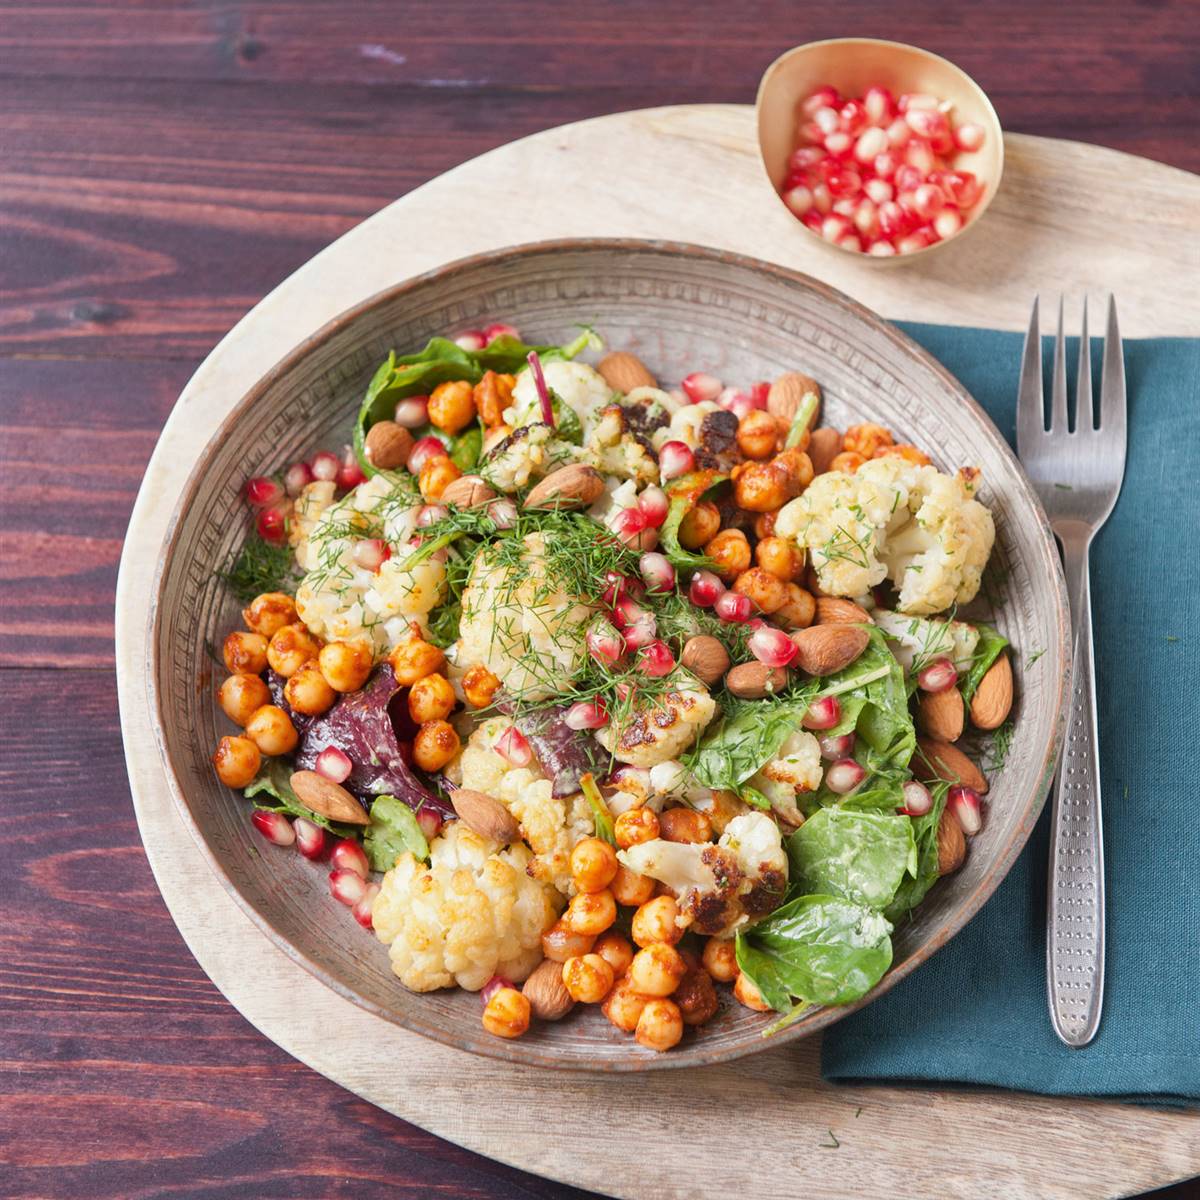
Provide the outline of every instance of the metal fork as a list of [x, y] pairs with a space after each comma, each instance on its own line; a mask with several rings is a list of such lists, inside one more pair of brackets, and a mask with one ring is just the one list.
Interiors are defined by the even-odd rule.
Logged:
[[1080, 1048], [1094, 1039], [1101, 1017], [1105, 959], [1105, 902], [1099, 761], [1088, 553], [1092, 539], [1112, 511], [1122, 484], [1126, 452], [1126, 393], [1123, 355], [1114, 302], [1110, 295], [1104, 344], [1098, 421], [1094, 422], [1086, 298], [1080, 344], [1074, 428], [1069, 427], [1062, 300], [1059, 307], [1049, 430], [1045, 420], [1038, 304], [1036, 298], [1025, 343], [1017, 411], [1018, 454], [1042, 501], [1061, 546], [1074, 629], [1074, 651], [1065, 746], [1053, 788], [1047, 919], [1047, 994], [1053, 1027], [1059, 1038], [1070, 1047]]

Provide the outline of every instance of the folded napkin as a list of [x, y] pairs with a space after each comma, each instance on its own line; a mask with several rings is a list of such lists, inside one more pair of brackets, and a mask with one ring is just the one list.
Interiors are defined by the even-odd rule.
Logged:
[[[1123, 488], [1114, 512], [1092, 545], [1091, 570], [1104, 811], [1107, 905], [1107, 979], [1102, 1020], [1096, 1040], [1085, 1049], [1069, 1050], [1052, 1033], [1045, 995], [1045, 912], [1049, 803], [1024, 853], [984, 909], [951, 942], [892, 991], [829, 1030], [824, 1038], [822, 1072], [828, 1081], [929, 1081], [992, 1085], [1043, 1093], [1120, 1098], [1162, 1105], [1200, 1105], [1200, 754], [1196, 751], [1200, 689], [1200, 339], [1157, 339], [1125, 343], [1129, 406], [1129, 445]], [[905, 329], [963, 382], [1013, 446], [1022, 337], [1015, 333], [909, 324]], [[1099, 340], [1093, 341], [1094, 377], [1099, 378]]]

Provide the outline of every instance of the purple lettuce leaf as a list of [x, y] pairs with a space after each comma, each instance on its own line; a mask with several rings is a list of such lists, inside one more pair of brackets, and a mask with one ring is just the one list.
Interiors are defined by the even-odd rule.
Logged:
[[[542, 768], [551, 779], [553, 796], [558, 798], [579, 793], [583, 774], [606, 775], [610, 764], [599, 761], [603, 752], [590, 732], [573, 730], [564, 720], [568, 706], [546, 708], [517, 717], [514, 724], [527, 737]], [[501, 703], [500, 710], [511, 712], [511, 706]]]

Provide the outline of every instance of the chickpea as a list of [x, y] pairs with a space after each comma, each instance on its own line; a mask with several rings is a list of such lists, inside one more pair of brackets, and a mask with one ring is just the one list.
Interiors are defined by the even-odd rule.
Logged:
[[473, 397], [475, 408], [485, 425], [490, 428], [503, 424], [503, 411], [512, 404], [512, 394], [515, 384], [515, 375], [501, 374], [488, 370], [474, 388]]
[[473, 385], [467, 381], [448, 381], [436, 386], [430, 394], [428, 402], [428, 412], [430, 423], [450, 434], [458, 433], [476, 418]]
[[298, 734], [291, 719], [283, 709], [273, 704], [265, 704], [252, 714], [245, 727], [246, 736], [254, 742], [263, 755], [276, 756], [290, 753], [298, 744]]
[[468, 668], [462, 679], [462, 687], [468, 703], [476, 708], [483, 708], [491, 703], [501, 684], [501, 680], [487, 668], [481, 665]]
[[751, 462], [735, 467], [733, 472], [735, 501], [740, 508], [757, 513], [776, 510], [799, 494], [800, 487], [791, 480], [788, 471], [777, 466], [777, 459], [765, 463]]
[[582, 893], [597, 893], [606, 889], [616, 876], [619, 866], [615, 851], [609, 843], [594, 837], [586, 837], [576, 844], [570, 855], [570, 870], [577, 889]]
[[705, 944], [702, 956], [702, 965], [714, 980], [725, 983], [732, 982], [740, 972], [736, 960], [735, 943], [732, 938], [710, 937]]
[[751, 410], [739, 422], [736, 437], [738, 448], [745, 457], [758, 460], [764, 460], [774, 455], [781, 433], [780, 424], [774, 416], [764, 410]]
[[772, 510], [758, 514], [755, 519], [753, 529], [756, 538], [760, 540], [774, 536], [775, 524], [779, 510]]
[[591, 952], [595, 941], [594, 936], [573, 932], [561, 919], [542, 934], [542, 947], [545, 957], [556, 962], [563, 962], [572, 957], [585, 955]]
[[243, 674], [258, 675], [265, 671], [268, 664], [268, 645], [267, 638], [257, 633], [239, 631], [228, 634], [223, 645], [223, 658], [226, 667], [231, 674]]
[[615, 822], [614, 829], [617, 845], [623, 849], [658, 838], [660, 829], [659, 820], [653, 810], [645, 806], [637, 806], [619, 815]]
[[592, 951], [607, 962], [612, 969], [615, 977], [619, 978], [624, 975], [632, 961], [634, 952], [629, 940], [619, 933], [614, 931], [603, 933], [596, 941]]
[[638, 946], [644, 948], [657, 943], [674, 945], [682, 938], [683, 930], [677, 923], [679, 912], [677, 902], [673, 897], [662, 895], [653, 898], [641, 905], [634, 914], [631, 925], [632, 939]]
[[791, 486], [796, 488], [797, 492], [807, 487], [814, 477], [812, 462], [808, 454], [797, 448], [792, 448], [782, 452], [772, 461], [772, 465], [782, 472]]
[[419, 472], [418, 483], [422, 496], [430, 503], [439, 500], [447, 487], [455, 480], [462, 477], [463, 472], [448, 457], [438, 456], [426, 461]]
[[650, 998], [635, 991], [627, 977], [618, 980], [602, 1005], [602, 1012], [617, 1028], [630, 1033], [634, 1032], [642, 1013], [649, 1002]]
[[443, 651], [427, 642], [417, 635], [411, 635], [395, 646], [388, 657], [398, 683], [402, 686], [410, 686], [430, 674], [441, 671], [445, 665], [445, 657]]
[[284, 696], [287, 702], [294, 711], [304, 715], [315, 716], [326, 712], [336, 700], [337, 694], [325, 678], [316, 662], [310, 660], [288, 679], [284, 688]]
[[814, 621], [816, 610], [815, 601], [812, 595], [795, 583], [785, 583], [786, 598], [783, 605], [773, 614], [776, 622], [787, 629], [796, 629], [807, 628]]
[[714, 571], [728, 582], [750, 566], [751, 552], [745, 533], [737, 529], [727, 529], [721, 531], [704, 546], [703, 551], [705, 555], [713, 560], [715, 564]]
[[673, 996], [675, 1002], [680, 1010], [684, 1024], [691, 1026], [699, 1026], [711, 1018], [717, 1011], [719, 1003], [711, 976], [701, 967], [689, 966], [688, 970]]
[[686, 966], [682, 958], [673, 945], [662, 943], [655, 943], [638, 950], [629, 968], [629, 980], [634, 989], [647, 996], [668, 996], [675, 990], [686, 971]]
[[843, 451], [858, 454], [865, 460], [874, 457], [878, 450], [893, 445], [894, 440], [891, 433], [880, 425], [868, 422], [849, 427], [844, 433], [842, 447]]
[[749, 597], [761, 612], [768, 614], [776, 612], [786, 602], [787, 592], [784, 583], [775, 576], [760, 567], [752, 567], [738, 575], [734, 583], [734, 590]]
[[802, 574], [804, 566], [804, 556], [795, 543], [788, 539], [772, 536], [761, 539], [755, 549], [755, 560], [759, 566], [777, 578], [786, 582], [798, 580]]
[[493, 993], [483, 1011], [482, 1024], [486, 1031], [498, 1037], [511, 1038], [519, 1037], [527, 1031], [530, 1024], [531, 1008], [528, 999], [519, 991], [514, 988], [504, 987]]
[[835, 456], [829, 463], [829, 471], [837, 471], [854, 474], [866, 461], [859, 453], [844, 451]]
[[708, 501], [701, 501], [686, 513], [679, 527], [678, 536], [681, 545], [688, 549], [697, 550], [711, 540], [719, 532], [721, 522], [720, 513], [716, 505]]
[[669, 999], [652, 999], [645, 1005], [635, 1028], [635, 1038], [641, 1045], [659, 1052], [665, 1052], [679, 1043], [682, 1038], [684, 1025], [679, 1007]]
[[743, 1005], [756, 1011], [763, 1012], [771, 1011], [771, 1007], [764, 999], [756, 985], [743, 973], [739, 973], [734, 983], [733, 993], [736, 999]]
[[298, 621], [298, 616], [296, 606], [292, 598], [281, 592], [269, 592], [258, 595], [243, 612], [243, 618], [248, 628], [269, 639], [283, 626]]
[[368, 680], [373, 666], [372, 650], [366, 642], [357, 640], [350, 642], [330, 642], [319, 651], [318, 663], [321, 674], [335, 691], [343, 693], [359, 690]]
[[271, 638], [267, 651], [267, 659], [272, 669], [281, 676], [289, 677], [297, 672], [305, 663], [317, 658], [320, 650], [320, 643], [301, 621], [280, 628]]
[[229, 787], [239, 789], [246, 787], [255, 779], [261, 764], [261, 751], [252, 739], [241, 736], [226, 736], [221, 738], [211, 760], [221, 782]]
[[258, 675], [248, 674], [235, 674], [227, 678], [222, 684], [217, 693], [218, 702], [227, 717], [236, 724], [244, 727], [257, 709], [270, 702], [270, 691], [266, 684]]
[[876, 449], [872, 457], [877, 458], [898, 457], [914, 465], [931, 465], [931, 461], [925, 453], [915, 446], [910, 444], [900, 444], [880, 447]]
[[454, 708], [456, 700], [452, 686], [445, 676], [431, 673], [412, 685], [408, 698], [408, 708], [413, 721], [420, 725], [427, 722], [447, 718]]
[[562, 971], [563, 984], [570, 996], [578, 1002], [591, 1004], [600, 1003], [613, 987], [615, 978], [612, 966], [598, 954], [590, 953], [583, 956], [572, 957], [563, 964]]
[[699, 844], [713, 841], [713, 827], [709, 818], [705, 813], [685, 807], [677, 807], [664, 812], [659, 816], [660, 836], [670, 842]]
[[572, 898], [562, 919], [567, 928], [573, 932], [595, 937], [604, 932], [614, 923], [617, 913], [616, 902], [611, 891], [605, 889], [594, 893], [579, 893]]
[[621, 865], [611, 884], [610, 889], [618, 903], [624, 906], [635, 907], [650, 899], [654, 894], [656, 882], [653, 878], [636, 873]]
[[432, 720], [421, 725], [413, 742], [413, 759], [417, 766], [428, 772], [440, 770], [457, 754], [460, 747], [460, 739], [453, 727], [444, 720]]

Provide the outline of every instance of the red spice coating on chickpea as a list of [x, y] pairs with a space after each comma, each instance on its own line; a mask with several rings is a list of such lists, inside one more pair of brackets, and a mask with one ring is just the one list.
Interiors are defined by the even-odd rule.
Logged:
[[415, 635], [410, 635], [395, 646], [389, 655], [389, 662], [392, 667], [398, 684], [402, 686], [410, 686], [426, 676], [442, 670], [446, 661], [443, 651]]
[[498, 1037], [511, 1038], [519, 1037], [529, 1029], [531, 1008], [528, 1000], [522, 993], [511, 987], [497, 989], [489, 999], [482, 1016], [482, 1023], [485, 1030]]
[[595, 837], [587, 837], [578, 842], [572, 850], [569, 861], [572, 878], [578, 891], [584, 893], [601, 892], [611, 884], [617, 873], [619, 865], [614, 848], [607, 842]]
[[284, 593], [276, 592], [259, 594], [243, 611], [243, 618], [248, 628], [269, 639], [281, 628], [298, 620], [297, 610], [293, 599]]
[[222, 783], [231, 788], [240, 789], [245, 787], [255, 779], [261, 764], [261, 751], [249, 737], [235, 736], [222, 737], [212, 757], [212, 761], [217, 774]]
[[446, 765], [459, 750], [460, 742], [458, 734], [450, 724], [443, 720], [428, 721], [420, 727], [413, 741], [413, 760], [424, 771], [437, 771]]
[[218, 702], [227, 717], [236, 724], [244, 727], [257, 709], [270, 702], [270, 692], [265, 682], [256, 674], [235, 674], [228, 677], [222, 684], [217, 693]]
[[610, 889], [618, 903], [624, 906], [635, 907], [652, 898], [655, 892], [656, 882], [653, 878], [636, 873], [621, 865], [611, 884]]
[[641, 1045], [659, 1052], [664, 1052], [674, 1047], [682, 1039], [684, 1026], [679, 1008], [673, 1001], [665, 999], [651, 999], [644, 1007], [635, 1028], [635, 1038]]
[[592, 936], [596, 936], [608, 929], [615, 921], [617, 912], [615, 899], [608, 888], [594, 893], [580, 893], [571, 899], [563, 919], [564, 924], [573, 932]]
[[223, 643], [223, 657], [225, 665], [230, 674], [243, 674], [258, 675], [265, 671], [268, 664], [268, 639], [261, 634], [242, 631], [230, 632]]
[[425, 676], [412, 685], [408, 697], [408, 709], [413, 721], [420, 725], [430, 721], [446, 719], [454, 709], [456, 700], [452, 686], [446, 677], [436, 673]]
[[585, 955], [568, 959], [563, 965], [562, 971], [563, 983], [569, 995], [577, 1002], [591, 1004], [600, 1003], [613, 987], [614, 975], [612, 966], [599, 954], [589, 953]]
[[621, 849], [627, 849], [635, 845], [658, 838], [660, 829], [658, 817], [649, 807], [638, 806], [619, 815], [614, 825], [614, 831], [617, 844]]

